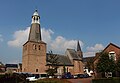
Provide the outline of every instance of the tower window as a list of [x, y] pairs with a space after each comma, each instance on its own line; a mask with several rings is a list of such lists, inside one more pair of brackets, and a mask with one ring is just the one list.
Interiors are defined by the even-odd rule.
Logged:
[[38, 18], [35, 19], [38, 21]]
[[36, 69], [36, 72], [38, 72], [38, 69]]
[[33, 44], [33, 49], [37, 50], [35, 49], [37, 49], [35, 44]]
[[40, 44], [39, 46], [39, 51], [40, 49]]
[[35, 17], [33, 17], [33, 18], [35, 22]]

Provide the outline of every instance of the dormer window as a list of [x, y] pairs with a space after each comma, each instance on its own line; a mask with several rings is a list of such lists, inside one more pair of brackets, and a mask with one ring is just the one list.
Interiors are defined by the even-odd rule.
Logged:
[[109, 52], [109, 59], [112, 59], [116, 61], [116, 55], [114, 51], [110, 51], [112, 52]]

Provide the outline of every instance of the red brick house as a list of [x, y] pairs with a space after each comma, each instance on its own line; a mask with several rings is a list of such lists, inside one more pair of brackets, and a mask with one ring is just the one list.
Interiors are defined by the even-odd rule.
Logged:
[[[109, 58], [113, 57], [116, 63], [120, 58], [120, 47], [112, 43], [110, 43], [102, 52], [104, 53], [108, 53], [109, 54]], [[100, 55], [100, 53], [96, 53], [94, 60], [94, 65], [95, 67], [97, 62], [98, 62]], [[101, 77], [98, 73], [97, 74], [95, 69], [95, 76], [97, 77]]]

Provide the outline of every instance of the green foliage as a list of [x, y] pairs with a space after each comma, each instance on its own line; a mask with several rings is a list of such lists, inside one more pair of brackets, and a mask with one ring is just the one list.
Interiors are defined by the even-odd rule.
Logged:
[[120, 78], [103, 78], [99, 79], [94, 79], [93, 78], [92, 83], [120, 83]]
[[114, 62], [113, 58], [109, 59], [109, 57], [108, 53], [101, 53], [101, 55], [96, 66], [97, 73], [98, 72], [114, 72], [116, 67], [115, 60]]
[[63, 72], [66, 73], [65, 63], [63, 67]]
[[15, 74], [9, 75], [11, 74], [4, 74], [6, 75], [2, 75], [0, 78], [0, 83], [2, 82], [3, 83], [27, 83], [26, 78], [24, 75], [20, 74]]
[[49, 69], [45, 71], [47, 72], [47, 74], [51, 76], [54, 76], [55, 72], [56, 74], [56, 69], [47, 68]]
[[116, 70], [119, 72], [120, 72], [120, 59], [119, 59], [116, 64], [117, 68]]
[[90, 72], [91, 69], [93, 72], [94, 69], [93, 58], [89, 58], [91, 59], [88, 59], [86, 66]]

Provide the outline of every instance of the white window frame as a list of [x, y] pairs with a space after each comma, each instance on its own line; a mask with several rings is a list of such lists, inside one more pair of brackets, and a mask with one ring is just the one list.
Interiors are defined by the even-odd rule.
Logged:
[[[109, 52], [109, 59], [111, 59], [112, 56], [114, 60], [116, 61], [116, 53], [114, 51]], [[111, 54], [113, 54], [111, 55]], [[113, 56], [112, 55], [113, 55]]]

